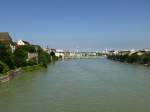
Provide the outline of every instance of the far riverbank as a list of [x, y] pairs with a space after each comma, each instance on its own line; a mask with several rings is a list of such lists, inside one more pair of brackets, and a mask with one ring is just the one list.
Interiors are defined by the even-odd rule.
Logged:
[[119, 51], [117, 52], [110, 52], [107, 54], [107, 58], [112, 60], [128, 63], [137, 64], [141, 64], [145, 66], [150, 66], [150, 51]]

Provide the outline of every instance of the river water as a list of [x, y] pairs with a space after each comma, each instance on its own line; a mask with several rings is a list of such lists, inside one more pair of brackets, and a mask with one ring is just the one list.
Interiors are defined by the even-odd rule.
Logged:
[[150, 112], [150, 68], [139, 65], [135, 65], [116, 62], [102, 58], [98, 59], [89, 59], [71, 60], [59, 61], [48, 66], [48, 69], [41, 70], [30, 73], [23, 74], [14, 78], [14, 79], [7, 83], [0, 85], [0, 112]]

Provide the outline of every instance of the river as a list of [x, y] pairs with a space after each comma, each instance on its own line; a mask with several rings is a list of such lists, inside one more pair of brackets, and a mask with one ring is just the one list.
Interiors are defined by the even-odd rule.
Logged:
[[150, 68], [139, 65], [135, 65], [116, 62], [102, 58], [97, 59], [87, 59], [71, 60], [59, 61], [55, 63], [49, 65], [48, 68], [30, 73], [23, 74], [14, 78], [14, 79], [7, 83], [0, 85], [0, 112], [150, 112]]

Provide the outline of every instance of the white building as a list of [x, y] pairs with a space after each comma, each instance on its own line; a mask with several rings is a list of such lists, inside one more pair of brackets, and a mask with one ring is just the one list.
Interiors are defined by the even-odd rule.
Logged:
[[14, 53], [16, 49], [16, 45], [13, 43], [11, 43], [10, 46], [12, 53]]
[[147, 49], [143, 49], [145, 50], [143, 51], [150, 52], [150, 48], [145, 48]]
[[65, 52], [63, 50], [57, 49], [55, 53], [55, 56], [60, 57], [62, 57], [63, 60], [65, 57]]
[[20, 39], [17, 43], [18, 46], [23, 45], [30, 45], [29, 42], [21, 40]]
[[63, 52], [57, 52], [56, 51], [55, 56], [60, 57], [62, 57], [63, 60], [65, 56]]

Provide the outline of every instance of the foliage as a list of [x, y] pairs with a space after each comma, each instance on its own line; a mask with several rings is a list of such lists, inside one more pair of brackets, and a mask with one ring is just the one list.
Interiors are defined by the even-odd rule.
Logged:
[[18, 46], [16, 50], [19, 49], [23, 50], [24, 51], [32, 53], [37, 51], [35, 49], [32, 45], [21, 45], [23, 46]]
[[35, 48], [33, 46], [29, 45], [25, 45], [23, 46], [18, 46], [15, 51], [14, 54], [14, 58], [16, 66], [19, 67], [30, 65], [32, 65], [36, 64], [36, 60], [32, 59], [34, 60], [27, 61], [28, 56], [28, 52], [32, 53], [36, 52]]
[[5, 73], [9, 71], [9, 69], [8, 65], [4, 63], [1, 61], [0, 62], [0, 73]]
[[[54, 61], [58, 60], [58, 58], [53, 51], [50, 53], [51, 58], [52, 56], [52, 61]], [[61, 58], [62, 58], [62, 56], [58, 57]]]
[[43, 67], [39, 64], [37, 65], [30, 66], [22, 67], [21, 70], [23, 72], [31, 72], [32, 71], [41, 69]]
[[27, 51], [28, 53], [27, 48], [26, 46], [20, 46], [17, 48], [16, 49], [14, 53], [14, 57], [15, 63], [17, 67], [26, 66], [27, 64], [26, 60], [27, 58]]
[[[57, 60], [57, 57], [56, 57], [54, 52], [52, 52], [49, 54], [43, 50], [39, 45], [36, 50], [35, 46], [30, 45], [18, 46], [17, 45], [16, 49], [14, 53], [11, 52], [11, 48], [2, 44], [0, 44], [0, 73], [3, 73], [8, 71], [10, 67], [10, 69], [12, 69], [20, 67], [28, 67], [24, 69], [28, 69], [29, 67], [27, 66], [34, 66], [33, 69], [36, 68], [34, 69], [39, 68], [35, 66], [37, 65], [37, 66], [41, 65], [46, 67], [48, 63], [50, 63], [53, 60]], [[38, 53], [38, 58], [28, 59], [28, 53]], [[30, 69], [32, 69], [31, 67]], [[52, 60], [51, 59], [52, 57]]]
[[144, 60], [142, 62], [146, 64], [150, 64], [150, 54], [145, 54], [147, 55], [142, 56], [142, 60]]
[[38, 63], [41, 64], [46, 64], [46, 65], [51, 62], [51, 60], [50, 55], [46, 52], [42, 50], [44, 49], [39, 48], [38, 51]]
[[124, 55], [108, 55], [107, 58], [110, 59], [119, 61], [123, 62], [132, 63], [137, 63], [146, 64], [150, 64], [150, 54], [146, 54], [146, 53], [142, 55], [137, 55], [139, 54], [135, 53], [131, 55], [128, 54]]
[[11, 68], [14, 68], [14, 61], [12, 53], [10, 47], [4, 45], [0, 43], [0, 60], [5, 63]]

